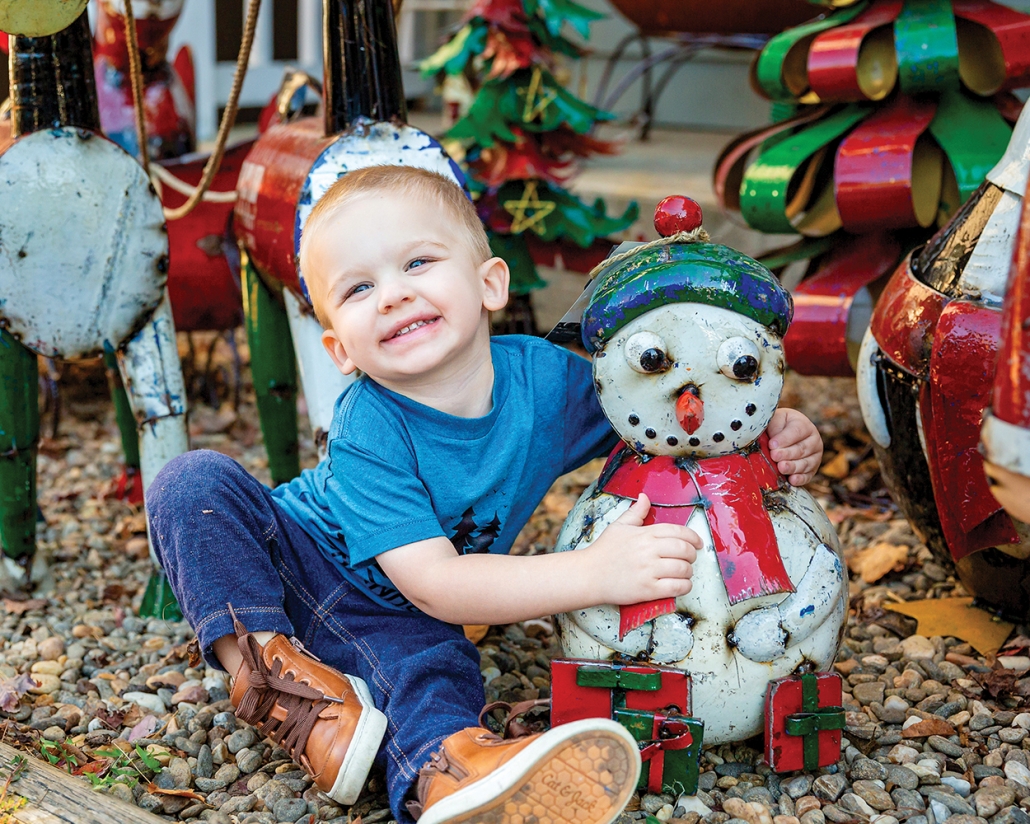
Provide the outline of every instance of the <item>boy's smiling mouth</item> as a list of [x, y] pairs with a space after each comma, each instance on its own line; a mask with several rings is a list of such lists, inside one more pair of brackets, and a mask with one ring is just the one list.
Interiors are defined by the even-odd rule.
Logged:
[[386, 338], [387, 341], [393, 340], [409, 334], [423, 327], [434, 323], [439, 319], [439, 315], [434, 317], [424, 318], [413, 321], [405, 325]]

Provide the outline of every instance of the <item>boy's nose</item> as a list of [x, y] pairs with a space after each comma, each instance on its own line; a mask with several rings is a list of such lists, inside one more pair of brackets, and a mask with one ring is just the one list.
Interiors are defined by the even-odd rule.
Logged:
[[413, 301], [414, 293], [409, 284], [403, 278], [390, 278], [383, 281], [379, 287], [379, 304], [381, 312], [386, 312], [406, 302]]

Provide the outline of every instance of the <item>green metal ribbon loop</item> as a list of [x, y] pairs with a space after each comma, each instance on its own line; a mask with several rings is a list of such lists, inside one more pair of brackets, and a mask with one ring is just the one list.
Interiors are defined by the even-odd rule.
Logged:
[[895, 48], [898, 60], [900, 89], [905, 94], [932, 91], [958, 90], [959, 86], [959, 64], [956, 25], [950, 0], [907, 0], [894, 25]]
[[819, 732], [824, 731], [845, 729], [845, 717], [843, 707], [820, 707], [818, 696], [818, 680], [815, 674], [809, 673], [801, 676], [802, 688], [802, 712], [788, 716], [785, 720], [785, 731], [788, 735], [804, 737], [803, 746], [804, 769], [813, 770], [819, 766]]
[[853, 6], [822, 16], [810, 22], [783, 32], [770, 39], [760, 54], [755, 65], [755, 80], [763, 93], [775, 101], [794, 101], [807, 91], [807, 75], [806, 71], [808, 47], [812, 39], [821, 32], [846, 23], [858, 16], [867, 6], [868, 2], [858, 2]]
[[741, 212], [748, 224], [756, 230], [769, 233], [798, 233], [786, 213], [791, 180], [801, 165], [820, 149], [838, 139], [872, 111], [867, 105], [855, 104], [846, 107], [825, 119], [782, 140], [764, 151], [745, 173], [740, 192]]
[[942, 94], [934, 120], [928, 129], [947, 156], [957, 183], [960, 203], [968, 199], [984, 180], [987, 174], [1003, 155], [1011, 137], [1012, 130], [990, 100], [973, 99], [957, 90]]
[[630, 672], [625, 670], [581, 666], [577, 669], [576, 678], [577, 686], [612, 689], [617, 688], [638, 691], [658, 691], [661, 687], [661, 672], [643, 673]]

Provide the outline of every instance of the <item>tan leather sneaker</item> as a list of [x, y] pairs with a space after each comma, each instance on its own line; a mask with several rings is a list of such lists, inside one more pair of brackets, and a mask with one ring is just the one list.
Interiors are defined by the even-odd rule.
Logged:
[[319, 661], [294, 639], [278, 634], [262, 647], [233, 614], [239, 648], [244, 660], [236, 674], [230, 698], [238, 718], [253, 725], [287, 751], [312, 777], [316, 786], [340, 804], [352, 805], [360, 794], [388, 724], [385, 715], [374, 707], [367, 685], [359, 678], [344, 675]]
[[637, 784], [641, 767], [637, 744], [626, 729], [609, 719], [586, 719], [557, 727], [547, 732], [507, 741], [484, 728], [468, 728], [447, 738], [420, 773], [417, 790], [418, 800], [407, 805], [420, 824], [590, 824], [609, 824], [622, 812]]

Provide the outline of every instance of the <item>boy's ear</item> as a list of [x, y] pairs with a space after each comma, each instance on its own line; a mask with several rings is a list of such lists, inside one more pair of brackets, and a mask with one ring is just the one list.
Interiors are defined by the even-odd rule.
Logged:
[[324, 330], [321, 336], [321, 340], [324, 347], [332, 360], [342, 374], [348, 375], [354, 372], [357, 368], [355, 363], [348, 357], [343, 345], [334, 330], [330, 328]]
[[508, 266], [504, 260], [499, 257], [492, 257], [480, 265], [479, 272], [484, 284], [484, 291], [483, 306], [490, 311], [496, 311], [501, 309], [507, 304], [510, 273]]

